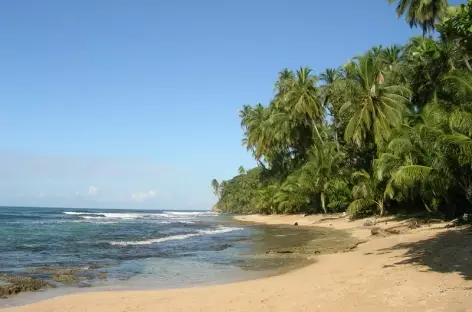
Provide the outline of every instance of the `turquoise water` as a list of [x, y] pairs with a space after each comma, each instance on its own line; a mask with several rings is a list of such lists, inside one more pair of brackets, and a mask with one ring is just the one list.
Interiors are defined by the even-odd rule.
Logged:
[[82, 268], [107, 274], [107, 279], [126, 280], [136, 275], [151, 275], [156, 274], [154, 266], [149, 265], [150, 259], [160, 260], [165, 259], [186, 260], [192, 262], [209, 262], [216, 267], [229, 264], [231, 260], [227, 253], [221, 252], [229, 248], [233, 248], [234, 242], [240, 242], [250, 238], [251, 230], [228, 224], [228, 220], [209, 212], [137, 211], [88, 209], [87, 210], [46, 208], [10, 208], [2, 207], [0, 211], [0, 272], [6, 274], [17, 274], [35, 271], [40, 273], [47, 268]]
[[[79, 209], [0, 207], [0, 275], [40, 278], [54, 284], [58, 287], [47, 291], [23, 293], [6, 299], [0, 299], [0, 306], [20, 305], [60, 295], [85, 291], [133, 289], [157, 289], [216, 284], [251, 279], [275, 274], [307, 263], [306, 258], [295, 255], [301, 249], [323, 250], [328, 246], [338, 246], [342, 249], [348, 238], [329, 229], [311, 229], [291, 226], [285, 227], [255, 226], [234, 222], [230, 216], [204, 211], [152, 211], [97, 209]], [[73, 281], [65, 281], [61, 278], [65, 273]], [[286, 253], [287, 248], [294, 248], [295, 254]]]

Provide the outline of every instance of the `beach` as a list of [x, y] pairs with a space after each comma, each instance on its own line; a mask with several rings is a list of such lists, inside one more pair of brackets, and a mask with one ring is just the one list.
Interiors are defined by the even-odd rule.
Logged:
[[352, 251], [316, 256], [313, 264], [284, 274], [260, 279], [222, 285], [164, 290], [91, 292], [64, 296], [27, 305], [0, 310], [7, 312], [41, 312], [64, 311], [78, 312], [185, 311], [372, 311], [472, 311], [472, 277], [470, 233], [467, 228], [444, 229], [445, 223], [423, 224], [418, 228], [410, 229], [405, 221], [394, 221], [387, 219], [373, 220], [379, 228], [395, 228], [395, 234], [371, 235], [372, 226], [365, 226], [366, 220], [349, 221], [345, 218], [325, 218], [321, 216], [267, 216], [251, 215], [238, 217], [238, 221], [290, 225], [296, 222], [301, 226], [313, 226], [328, 227], [347, 231], [361, 242]]

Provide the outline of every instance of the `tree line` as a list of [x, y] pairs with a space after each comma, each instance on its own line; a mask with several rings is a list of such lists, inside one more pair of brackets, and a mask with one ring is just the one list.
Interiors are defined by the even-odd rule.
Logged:
[[315, 213], [346, 212], [354, 217], [417, 210], [440, 214], [449, 219], [472, 210], [472, 68], [470, 62], [472, 51], [472, 0], [456, 7], [448, 6], [447, 0], [388, 0], [397, 3], [397, 16], [403, 16], [412, 27], [421, 27], [424, 36], [412, 37], [403, 45], [375, 46], [338, 68], [327, 69], [316, 76], [310, 68], [302, 67], [296, 70], [284, 69], [278, 75], [273, 98], [268, 104], [244, 105], [240, 112], [241, 125], [244, 130], [243, 145], [253, 154], [258, 166], [247, 171], [241, 167], [236, 177], [226, 181], [212, 180], [212, 186], [219, 199], [215, 207], [218, 211], [240, 213]]

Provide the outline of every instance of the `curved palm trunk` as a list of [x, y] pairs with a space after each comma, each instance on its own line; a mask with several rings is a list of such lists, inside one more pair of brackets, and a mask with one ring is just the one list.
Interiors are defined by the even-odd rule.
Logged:
[[324, 192], [321, 192], [320, 198], [321, 200], [322, 208], [324, 212], [324, 214], [327, 214], [327, 210], [325, 204], [325, 196]]
[[472, 68], [469, 62], [469, 59], [468, 54], [465, 54], [464, 58], [463, 59], [466, 66], [470, 72], [472, 72]]
[[314, 119], [312, 119], [312, 123], [317, 136], [323, 146], [324, 142], [319, 132], [318, 128]]
[[378, 207], [380, 212], [380, 216], [384, 216], [386, 213], [387, 212], [385, 208], [384, 198], [383, 197], [377, 201], [376, 202], [376, 203]]

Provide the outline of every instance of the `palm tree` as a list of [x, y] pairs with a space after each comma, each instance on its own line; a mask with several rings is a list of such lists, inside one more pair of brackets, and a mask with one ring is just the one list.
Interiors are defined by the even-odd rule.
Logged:
[[424, 34], [435, 29], [435, 24], [445, 16], [448, 6], [448, 0], [389, 0], [389, 4], [397, 3], [396, 13], [398, 17], [405, 15], [405, 18], [410, 27], [416, 27], [418, 26], [422, 28]]
[[219, 197], [220, 197], [220, 185], [216, 179], [213, 179], [211, 182], [211, 183], [213, 190], [214, 194]]
[[374, 212], [380, 212], [380, 215], [384, 215], [385, 211], [384, 206], [384, 193], [380, 186], [379, 181], [365, 170], [361, 170], [353, 173], [352, 175], [352, 179], [355, 184], [352, 190], [352, 195], [354, 199], [348, 206], [347, 211], [352, 217], [357, 217]]
[[243, 166], [240, 166], [238, 169], [238, 170], [239, 175], [243, 175], [247, 172], [246, 171]]
[[382, 74], [375, 64], [372, 54], [368, 53], [363, 56], [357, 57], [350, 67], [350, 71], [347, 76], [343, 81], [343, 85], [345, 89], [350, 95], [351, 100], [345, 103], [341, 109], [341, 113], [344, 111], [349, 110], [352, 114], [345, 131], [345, 140], [354, 142], [359, 146], [372, 138], [377, 146], [382, 146], [388, 139], [393, 128], [400, 124], [402, 118], [407, 112], [408, 97], [410, 93], [407, 87], [400, 85], [386, 85]]
[[322, 145], [320, 144], [315, 144], [310, 151], [310, 158], [300, 170], [298, 181], [303, 188], [310, 190], [319, 200], [321, 207], [326, 214], [327, 212], [327, 204], [328, 198], [327, 194], [331, 186], [330, 181], [342, 174], [341, 165], [345, 162], [344, 153], [338, 151], [336, 144], [333, 142], [328, 142]]
[[247, 106], [246, 104], [240, 112], [241, 121], [241, 125], [245, 130], [243, 142], [247, 149], [253, 151], [254, 156], [258, 161], [266, 154], [269, 140], [266, 129], [267, 121], [269, 117], [269, 113], [267, 109], [262, 106], [262, 104], [258, 104], [254, 107]]
[[284, 92], [277, 95], [277, 105], [283, 109], [294, 119], [298, 120], [307, 127], [312, 127], [315, 131], [317, 139], [322, 140], [319, 128], [319, 123], [322, 122], [324, 115], [324, 111], [322, 103], [320, 99], [319, 92], [317, 85], [318, 80], [316, 76], [311, 74], [311, 69], [307, 67], [302, 67], [293, 74], [285, 76], [284, 88]]
[[343, 92], [338, 88], [338, 84], [337, 82], [343, 78], [342, 73], [340, 69], [335, 69], [329, 68], [319, 75], [319, 79], [324, 83], [321, 86], [321, 95], [323, 99], [323, 106], [328, 112], [328, 116], [327, 121], [330, 122], [333, 129], [334, 138], [337, 145], [338, 150], [339, 146], [338, 131], [342, 134], [342, 129], [339, 129], [341, 122], [339, 114], [339, 110], [340, 106], [343, 102], [342, 94]]
[[332, 114], [332, 108], [329, 108], [330, 101], [332, 96], [336, 93], [335, 84], [338, 80], [342, 78], [342, 75], [339, 69], [335, 69], [329, 68], [319, 75], [319, 79], [324, 83], [321, 87], [321, 92], [323, 100], [323, 107], [324, 107], [330, 110], [330, 114]]
[[422, 107], [430, 102], [438, 102], [444, 98], [441, 98], [445, 75], [455, 68], [455, 64], [460, 61], [457, 56], [456, 50], [452, 45], [447, 43], [443, 44], [430, 38], [417, 37], [413, 37], [405, 48], [405, 60], [404, 73], [408, 78], [408, 82], [410, 87], [413, 92], [411, 99], [415, 111], [421, 113]]
[[289, 78], [287, 82], [287, 89], [283, 98], [284, 106], [290, 108], [295, 115], [303, 117], [307, 115], [313, 120], [319, 121], [324, 117], [324, 112], [318, 95], [317, 82], [317, 77], [311, 74], [311, 69], [307, 67], [301, 67], [296, 73]]
[[472, 72], [472, 67], [470, 63], [470, 56], [472, 52], [472, 43], [470, 39], [470, 28], [472, 24], [472, 4], [469, 0], [467, 5], [462, 5], [454, 7], [449, 7], [446, 15], [437, 28], [440, 33], [441, 41], [452, 43], [462, 52], [462, 59], [468, 70]]

